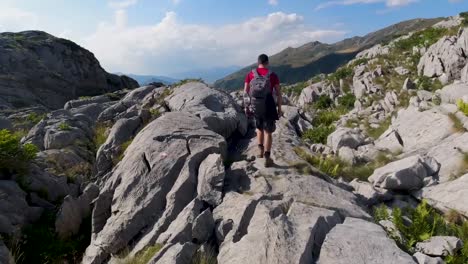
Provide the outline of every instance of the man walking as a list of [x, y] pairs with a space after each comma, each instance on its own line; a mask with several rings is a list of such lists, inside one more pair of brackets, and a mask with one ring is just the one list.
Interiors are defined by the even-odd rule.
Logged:
[[282, 114], [282, 98], [279, 77], [268, 69], [269, 59], [267, 55], [263, 54], [258, 57], [258, 68], [253, 70], [246, 76], [244, 90], [244, 101], [245, 111], [248, 116], [254, 115], [255, 121], [259, 152], [258, 158], [265, 158], [265, 167], [269, 167], [273, 165], [273, 161], [271, 158], [272, 134], [276, 128], [276, 122]]

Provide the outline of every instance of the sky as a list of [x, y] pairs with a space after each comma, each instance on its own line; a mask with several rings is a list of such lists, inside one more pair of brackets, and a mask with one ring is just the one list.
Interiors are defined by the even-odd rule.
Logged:
[[233, 1], [221, 0], [11, 0], [0, 0], [0, 31], [16, 32], [26, 30], [43, 30], [56, 36], [69, 39], [92, 51], [107, 71], [139, 74], [170, 75], [193, 70], [211, 69], [229, 66], [244, 66], [254, 62], [259, 53], [266, 53], [272, 55], [288, 47], [296, 47], [312, 41], [332, 43], [348, 37], [365, 34], [404, 20], [416, 18], [426, 18], [455, 15], [463, 11], [468, 11], [468, 0], [237, 0]]

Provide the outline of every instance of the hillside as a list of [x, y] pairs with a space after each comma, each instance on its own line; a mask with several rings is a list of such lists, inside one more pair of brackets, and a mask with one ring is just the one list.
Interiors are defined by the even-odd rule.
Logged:
[[[178, 82], [179, 80], [177, 79], [165, 76], [149, 75], [125, 74], [125, 75], [131, 78], [136, 80], [142, 87], [151, 83], [157, 83], [159, 82], [168, 85]], [[122, 75], [122, 73], [118, 73], [116, 74]]]
[[17, 33], [0, 33], [0, 109], [18, 108], [39, 105], [51, 109], [62, 108], [67, 101], [83, 96], [92, 96], [115, 91], [125, 88], [134, 88], [138, 86], [137, 82], [130, 78], [107, 73], [100, 65], [98, 61], [91, 52], [68, 40], [62, 39], [40, 31], [26, 31]]
[[[384, 43], [396, 37], [418, 30], [428, 27], [442, 20], [440, 17], [433, 19], [415, 19], [402, 22], [368, 34], [362, 37], [354, 37], [332, 44], [328, 44], [315, 41], [296, 48], [288, 48], [270, 57], [270, 67], [280, 76], [283, 83], [290, 84], [304, 81], [317, 74], [334, 72], [337, 68], [352, 59], [357, 53], [378, 43]], [[255, 66], [250, 65], [215, 82], [214, 86], [221, 89], [234, 90], [241, 88], [246, 74]]]

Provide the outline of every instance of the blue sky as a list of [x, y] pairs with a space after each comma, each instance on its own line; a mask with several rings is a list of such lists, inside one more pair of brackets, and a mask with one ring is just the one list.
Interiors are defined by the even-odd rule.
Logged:
[[468, 0], [268, 0], [81, 0], [0, 0], [0, 31], [18, 31], [30, 29], [39, 29], [74, 41], [93, 52], [107, 70], [143, 74], [171, 75], [195, 69], [206, 69], [234, 65], [243, 66], [254, 61], [258, 53], [274, 54], [289, 46], [295, 47], [311, 41], [334, 42], [350, 36], [362, 35], [403, 20], [422, 17], [423, 18], [454, 15], [462, 11], [468, 11]]

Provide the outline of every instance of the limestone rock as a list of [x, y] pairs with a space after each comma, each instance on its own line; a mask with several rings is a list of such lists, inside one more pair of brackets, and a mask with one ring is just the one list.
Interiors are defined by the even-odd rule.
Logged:
[[431, 257], [426, 255], [419, 252], [416, 252], [413, 256], [413, 257], [417, 262], [419, 264], [445, 264], [445, 263], [442, 258], [438, 257]]
[[14, 264], [15, 262], [9, 250], [5, 245], [1, 239], [0, 241], [0, 263], [5, 264]]
[[450, 85], [446, 86], [442, 89], [437, 91], [437, 93], [440, 97], [442, 103], [450, 103], [455, 104], [458, 100], [464, 98], [462, 97], [468, 95], [468, 83], [455, 83]]
[[199, 175], [197, 190], [198, 195], [200, 199], [207, 202], [213, 206], [219, 205], [222, 201], [222, 192], [224, 183], [225, 171], [221, 155], [217, 154], [211, 154], [202, 162], [200, 166], [198, 175]]
[[327, 145], [331, 147], [336, 153], [342, 147], [350, 147], [351, 149], [355, 149], [361, 145], [365, 144], [365, 137], [360, 130], [348, 128], [339, 128], [327, 137]]
[[387, 190], [373, 187], [372, 184], [354, 179], [350, 184], [354, 189], [354, 193], [355, 193], [365, 199], [368, 205], [370, 206], [386, 201], [391, 200], [393, 197]]
[[364, 220], [352, 218], [346, 218], [343, 224], [338, 225], [328, 233], [321, 249], [320, 256], [318, 263], [323, 264], [333, 263], [336, 264], [358, 263], [379, 264], [406, 264], [415, 263], [410, 255], [399, 249], [395, 242], [389, 238], [383, 229], [379, 226], [373, 223]]
[[185, 243], [171, 244], [165, 247], [154, 257], [147, 264], [184, 264], [191, 263], [193, 255], [195, 254], [197, 247], [195, 244], [188, 242], [190, 243]]
[[416, 244], [416, 250], [427, 255], [436, 257], [453, 255], [455, 253], [463, 247], [463, 242], [456, 237], [444, 236], [435, 236], [427, 240]]

